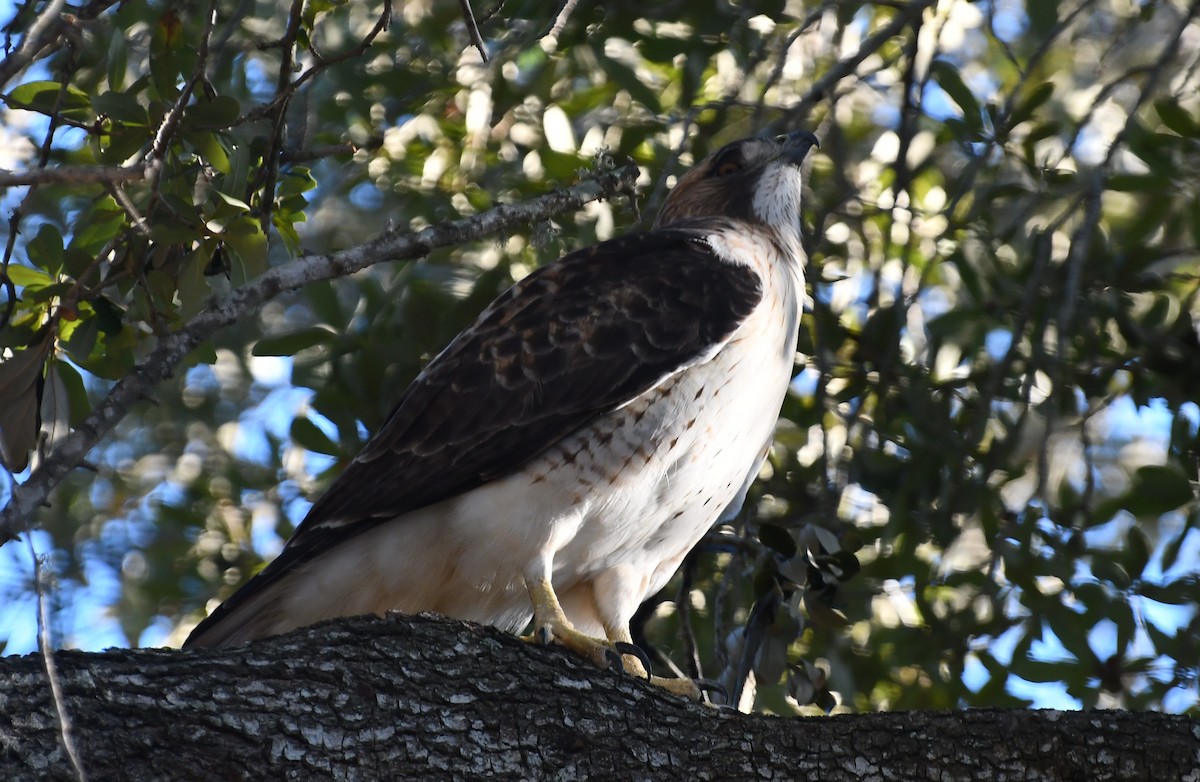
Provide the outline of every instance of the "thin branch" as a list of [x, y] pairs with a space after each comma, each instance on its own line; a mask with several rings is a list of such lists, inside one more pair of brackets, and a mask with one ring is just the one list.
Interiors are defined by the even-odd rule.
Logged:
[[77, 779], [81, 782], [86, 782], [86, 776], [74, 738], [71, 719], [66, 709], [62, 683], [54, 658], [53, 647], [49, 634], [49, 616], [46, 608], [42, 561], [35, 548], [32, 534], [27, 539], [29, 551], [33, 563], [39, 645], [59, 727], [59, 732], [64, 749]]
[[156, 185], [161, 172], [167, 148], [189, 102], [196, 85], [204, 75], [207, 57], [208, 42], [215, 19], [215, 0], [211, 0], [206, 13], [205, 27], [200, 40], [198, 54], [193, 71], [184, 85], [179, 95], [157, 130], [154, 140], [148, 155], [150, 162], [149, 178]]
[[[0, 89], [28, 66], [57, 33], [57, 22], [61, 22], [61, 13], [66, 0], [51, 0], [30, 27], [16, 51], [0, 62]], [[51, 28], [56, 28], [52, 35]]]
[[863, 41], [858, 50], [854, 55], [841, 59], [832, 65], [822, 78], [818, 80], [796, 106], [789, 110], [790, 114], [798, 117], [803, 121], [817, 104], [833, 91], [839, 81], [852, 74], [863, 61], [923, 14], [926, 9], [935, 4], [937, 0], [916, 0], [901, 10], [884, 26]]
[[25, 171], [11, 171], [0, 168], [0, 188], [50, 184], [78, 184], [101, 183], [111, 184], [145, 180], [147, 171], [141, 167], [73, 166]]
[[163, 338], [142, 363], [129, 372], [79, 426], [67, 435], [25, 482], [14, 490], [11, 501], [0, 516], [0, 545], [32, 526], [32, 515], [57, 485], [84, 457], [162, 378], [170, 377], [181, 360], [221, 328], [257, 312], [266, 301], [313, 282], [346, 276], [380, 262], [419, 259], [437, 248], [463, 245], [490, 236], [501, 235], [519, 227], [535, 224], [560, 213], [577, 210], [588, 202], [633, 194], [640, 169], [632, 164], [519, 204], [499, 206], [476, 216], [430, 226], [416, 233], [387, 232], [365, 244], [335, 253], [304, 256], [271, 270], [202, 311], [178, 331]]
[[562, 4], [552, 23], [550, 28], [541, 36], [542, 39], [549, 38], [553, 38], [555, 48], [557, 45], [557, 40], [564, 28], [570, 16], [578, 3], [578, 0], [565, 0]]
[[[294, 42], [298, 35], [303, 5], [300, 1], [294, 5], [291, 19], [285, 36], [275, 98], [270, 105], [272, 109], [268, 115], [273, 121], [270, 147], [264, 160], [263, 176], [261, 180], [260, 223], [264, 235], [269, 235], [270, 231], [276, 184], [284, 141], [285, 114], [291, 98], [306, 81], [330, 66], [361, 55], [367, 50], [378, 35], [388, 26], [391, 15], [391, 0], [384, 0], [383, 9], [375, 25], [356, 46], [332, 58], [325, 59], [311, 45], [309, 50], [317, 62], [295, 80], [291, 81]], [[251, 193], [247, 193], [246, 202], [252, 202]], [[257, 179], [254, 188], [258, 189]]]
[[[357, 45], [346, 51], [332, 57], [325, 57], [313, 49], [309, 50], [316, 62], [302, 73], [297, 79], [287, 84], [285, 88], [277, 90], [276, 97], [268, 103], [260, 105], [239, 117], [233, 124], [238, 125], [263, 119], [274, 115], [278, 110], [281, 103], [286, 103], [299, 87], [326, 69], [343, 61], [357, 57], [366, 51], [380, 33], [389, 26], [391, 15], [391, 0], [384, 0], [382, 12], [374, 27]], [[261, 48], [273, 48], [279, 46], [281, 42], [272, 42], [269, 46], [264, 44]]]
[[753, 128], [760, 125], [763, 112], [766, 108], [766, 101], [768, 92], [779, 83], [782, 78], [790, 49], [800, 37], [818, 23], [831, 6], [831, 2], [826, 2], [809, 12], [801, 24], [789, 33], [782, 45], [770, 74], [763, 84], [759, 92], [759, 96], [751, 124]]
[[281, 41], [281, 53], [272, 121], [270, 144], [264, 158], [261, 173], [249, 186], [245, 197], [246, 203], [253, 203], [252, 193], [261, 186], [260, 222], [263, 235], [269, 237], [275, 190], [282, 147], [286, 112], [290, 98], [294, 90], [290, 83], [295, 54], [295, 43], [298, 37], [302, 20], [303, 0], [293, 0], [287, 28]]
[[357, 45], [332, 57], [325, 57], [313, 49], [309, 49], [318, 62], [306, 70], [302, 75], [289, 85], [289, 93], [294, 91], [323, 70], [347, 60], [356, 58], [365, 52], [379, 35], [389, 26], [392, 12], [391, 5], [391, 0], [384, 0], [383, 9], [375, 25]]
[[470, 0], [460, 0], [460, 6], [473, 44], [479, 52], [484, 63], [490, 62], [486, 49], [486, 45], [482, 38], [470, 4]]

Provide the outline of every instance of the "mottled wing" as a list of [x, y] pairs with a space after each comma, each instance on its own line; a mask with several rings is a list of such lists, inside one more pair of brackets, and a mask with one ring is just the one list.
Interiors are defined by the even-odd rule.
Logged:
[[376, 436], [318, 500], [278, 558], [202, 624], [192, 636], [298, 564], [382, 522], [467, 491], [512, 472], [572, 432], [628, 402], [680, 370], [710, 357], [757, 305], [763, 293], [755, 270], [718, 259], [699, 229], [666, 229], [607, 241], [535, 271], [500, 296], [416, 378]]

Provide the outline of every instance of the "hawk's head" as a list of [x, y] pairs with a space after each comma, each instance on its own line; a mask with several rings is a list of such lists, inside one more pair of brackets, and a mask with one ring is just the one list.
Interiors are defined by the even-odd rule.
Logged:
[[807, 153], [817, 142], [816, 136], [805, 130], [770, 138], [749, 138], [729, 143], [703, 160], [681, 178], [669, 195], [655, 223], [656, 228], [691, 218], [730, 217], [782, 227], [799, 226], [801, 187], [801, 166]]

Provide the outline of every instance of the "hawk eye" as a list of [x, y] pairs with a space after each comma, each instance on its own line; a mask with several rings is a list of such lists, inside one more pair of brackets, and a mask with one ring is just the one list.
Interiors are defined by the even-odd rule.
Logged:
[[733, 162], [725, 162], [717, 165], [715, 172], [717, 176], [724, 176], [737, 173], [741, 170], [741, 166]]

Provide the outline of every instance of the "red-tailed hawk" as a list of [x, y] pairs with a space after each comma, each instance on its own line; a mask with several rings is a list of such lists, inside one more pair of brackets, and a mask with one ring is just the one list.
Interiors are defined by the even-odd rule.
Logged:
[[[791, 375], [803, 296], [804, 255], [800, 236], [801, 164], [817, 139], [806, 131], [782, 136], [746, 139], [726, 145], [683, 176], [669, 196], [652, 230], [604, 242], [534, 271], [499, 297], [419, 374], [378, 433], [311, 509], [279, 556], [196, 627], [184, 647], [228, 646], [346, 614], [429, 611], [518, 631], [533, 621], [535, 636], [559, 642], [604, 666], [614, 647], [630, 643], [629, 621], [641, 602], [665, 585], [690, 549], [713, 524], [736, 514], [762, 464]], [[696, 694], [692, 681], [654, 679], [672, 691]]]

